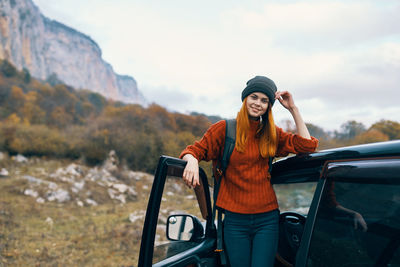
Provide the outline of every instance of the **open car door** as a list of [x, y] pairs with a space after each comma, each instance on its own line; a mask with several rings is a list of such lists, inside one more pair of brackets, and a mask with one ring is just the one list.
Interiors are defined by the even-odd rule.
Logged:
[[[138, 266], [142, 267], [155, 266], [217, 266], [217, 256], [214, 250], [216, 246], [216, 230], [215, 225], [212, 221], [212, 212], [210, 194], [208, 182], [205, 172], [200, 168], [199, 172], [201, 185], [194, 189], [190, 189], [184, 185], [182, 177], [183, 170], [186, 165], [186, 161], [166, 156], [161, 156], [155, 175], [149, 200], [143, 229]], [[171, 206], [162, 210], [160, 215], [160, 208], [170, 197], [173, 201]], [[180, 203], [187, 208], [178, 207], [179, 202]], [[198, 211], [198, 217], [191, 215]], [[165, 235], [168, 240], [162, 240]], [[164, 213], [168, 213], [168, 217], [166, 218]], [[157, 231], [161, 230], [161, 234]], [[192, 204], [189, 203], [193, 200]], [[189, 210], [190, 214], [186, 211]]]

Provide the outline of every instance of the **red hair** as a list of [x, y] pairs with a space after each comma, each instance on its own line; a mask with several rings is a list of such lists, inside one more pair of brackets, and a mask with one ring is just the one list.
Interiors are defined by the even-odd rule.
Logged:
[[[259, 138], [259, 147], [260, 153], [263, 158], [271, 157], [275, 156], [276, 151], [277, 147], [277, 141], [276, 130], [272, 113], [271, 108], [271, 104], [269, 104], [266, 113], [261, 116], [261, 122], [257, 131], [257, 138]], [[244, 100], [241, 108], [237, 115], [236, 121], [237, 121], [236, 137], [236, 141], [235, 146], [237, 151], [244, 152], [248, 133], [250, 128], [250, 124], [249, 117], [246, 105], [247, 101], [247, 96]]]

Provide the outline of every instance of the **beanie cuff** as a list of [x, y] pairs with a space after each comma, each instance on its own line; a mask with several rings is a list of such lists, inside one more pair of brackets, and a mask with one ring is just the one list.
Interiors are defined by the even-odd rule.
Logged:
[[277, 88], [274, 82], [270, 79], [266, 77], [262, 76], [257, 76], [247, 82], [247, 86], [246, 87], [242, 92], [242, 101], [249, 95], [252, 93], [256, 92], [260, 92], [265, 94], [269, 98], [269, 102], [273, 105], [275, 101], [275, 94], [277, 90]]

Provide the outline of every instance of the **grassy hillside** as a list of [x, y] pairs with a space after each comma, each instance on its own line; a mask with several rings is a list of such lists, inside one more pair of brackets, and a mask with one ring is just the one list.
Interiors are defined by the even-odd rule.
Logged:
[[[20, 163], [10, 159], [0, 161], [1, 166], [9, 171], [9, 176], [0, 178], [0, 251], [0, 266], [132, 266], [136, 265], [145, 209], [153, 176], [147, 174], [132, 172], [128, 175], [120, 170], [116, 170], [112, 175], [117, 178], [115, 184], [124, 184], [133, 188], [136, 194], [128, 199], [124, 203], [118, 198], [112, 199], [108, 191], [113, 186], [107, 185], [102, 186], [87, 179], [89, 173], [93, 172], [91, 168], [76, 162], [71, 166], [77, 166], [83, 170], [83, 176], [75, 177], [76, 181], [85, 181], [85, 185], [81, 188], [81, 192], [74, 193], [74, 189], [68, 179], [74, 176], [67, 173], [60, 178], [53, 175], [67, 169], [73, 162], [66, 160], [48, 160], [32, 158], [26, 162]], [[51, 200], [51, 193], [47, 182], [55, 184], [69, 192], [70, 198], [66, 200], [59, 199]], [[38, 195], [29, 192], [36, 191]], [[38, 184], [37, 180], [43, 181]]]

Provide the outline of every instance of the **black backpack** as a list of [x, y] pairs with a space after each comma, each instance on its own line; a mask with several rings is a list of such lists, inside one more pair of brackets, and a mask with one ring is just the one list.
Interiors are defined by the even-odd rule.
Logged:
[[[222, 214], [225, 212], [222, 208], [216, 208], [216, 203], [218, 195], [220, 185], [222, 177], [223, 177], [228, 166], [230, 157], [233, 151], [235, 146], [236, 136], [236, 119], [231, 119], [226, 121], [225, 141], [222, 158], [217, 165], [213, 176], [214, 178], [214, 184], [213, 199], [214, 199], [212, 215], [213, 221], [215, 220], [216, 211], [218, 209], [217, 230], [217, 247], [215, 251], [219, 253], [222, 266], [227, 264], [226, 256], [223, 248], [222, 227]], [[272, 169], [272, 163], [273, 157], [269, 157], [269, 173]], [[220, 180], [216, 179], [215, 174], [219, 175], [218, 176]]]

